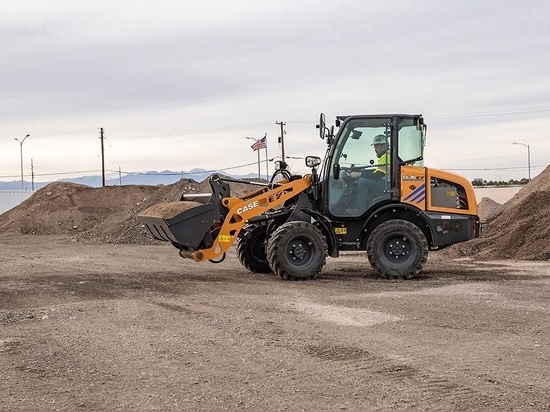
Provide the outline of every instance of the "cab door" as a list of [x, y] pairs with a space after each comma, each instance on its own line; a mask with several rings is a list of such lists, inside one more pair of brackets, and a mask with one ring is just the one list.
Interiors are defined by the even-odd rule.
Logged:
[[[388, 148], [390, 144], [390, 131], [391, 118], [364, 118], [354, 117], [346, 121], [337, 137], [331, 154], [327, 180], [327, 198], [328, 210], [331, 215], [337, 217], [358, 217], [365, 213], [379, 195], [387, 191], [390, 184], [389, 179], [390, 173], [389, 164], [379, 165], [377, 157], [373, 147], [373, 140], [375, 136], [383, 134], [387, 137]], [[385, 167], [388, 178], [381, 182], [384, 186], [378, 193], [371, 193], [368, 199], [358, 203], [358, 196], [366, 195], [359, 190], [359, 179], [355, 176], [363, 172], [369, 173], [378, 167]]]

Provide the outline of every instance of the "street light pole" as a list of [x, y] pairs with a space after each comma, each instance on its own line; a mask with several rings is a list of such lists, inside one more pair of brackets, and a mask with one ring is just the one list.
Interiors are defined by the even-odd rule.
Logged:
[[530, 155], [530, 145], [528, 144], [523, 143], [519, 142], [515, 142], [511, 144], [517, 145], [521, 145], [526, 147], [527, 148], [528, 162], [528, 180], [531, 181], [531, 174]]
[[24, 188], [24, 184], [23, 165], [23, 151], [22, 149], [24, 141], [31, 135], [29, 134], [28, 134], [21, 140], [17, 139], [19, 138], [14, 138], [14, 140], [18, 141], [20, 145], [20, 163], [21, 171], [20, 169], [21, 175], [21, 189], [23, 192]]

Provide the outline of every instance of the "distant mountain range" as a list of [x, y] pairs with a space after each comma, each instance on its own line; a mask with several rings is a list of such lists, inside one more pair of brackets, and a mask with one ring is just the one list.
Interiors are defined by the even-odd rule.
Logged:
[[[258, 178], [257, 174], [235, 175], [222, 170], [218, 171], [214, 171], [202, 169], [193, 169], [188, 172], [160, 171], [151, 171], [140, 173], [130, 173], [122, 174], [116, 178], [108, 178], [105, 182], [106, 186], [135, 185], [151, 185], [153, 186], [162, 184], [167, 185], [174, 183], [184, 178], [200, 182], [206, 179], [213, 174], [217, 173], [237, 179], [249, 179]], [[93, 175], [75, 178], [57, 179], [56, 181], [67, 182], [86, 185], [92, 187], [102, 187], [102, 175]], [[21, 180], [6, 182], [0, 181], [0, 190], [21, 190]], [[36, 191], [52, 182], [30, 182], [25, 180], [23, 186], [25, 190], [32, 190]]]

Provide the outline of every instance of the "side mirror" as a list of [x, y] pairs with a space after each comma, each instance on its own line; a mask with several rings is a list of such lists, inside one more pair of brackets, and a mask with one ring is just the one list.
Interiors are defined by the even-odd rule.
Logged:
[[326, 121], [324, 113], [321, 113], [320, 116], [319, 123], [317, 126], [317, 127], [319, 130], [319, 134], [321, 139], [325, 139]]
[[321, 158], [317, 156], [307, 156], [305, 159], [305, 163], [307, 167], [312, 168], [314, 168], [320, 165], [321, 163]]

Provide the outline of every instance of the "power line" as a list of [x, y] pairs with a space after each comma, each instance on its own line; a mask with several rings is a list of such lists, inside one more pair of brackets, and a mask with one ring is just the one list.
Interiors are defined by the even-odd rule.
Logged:
[[[454, 171], [501, 171], [505, 170], [512, 171], [525, 170], [527, 167], [496, 167], [494, 168], [448, 168], [445, 170]], [[100, 173], [99, 168], [94, 170], [86, 170], [62, 172], [38, 173], [34, 173], [34, 177], [43, 177], [61, 175], [73, 175], [89, 173]], [[256, 162], [252, 162], [243, 164], [215, 169], [201, 170], [200, 173], [210, 173], [217, 172], [221, 170], [232, 170], [250, 166], [256, 165]], [[107, 169], [105, 170], [111, 173], [123, 173], [129, 175], [146, 175], [150, 172], [141, 172]], [[199, 173], [197, 172], [183, 172], [160, 172], [156, 175], [168, 176], [175, 175], [191, 175]], [[0, 179], [13, 178], [17, 178], [20, 176], [14, 175], [0, 175]], [[532, 169], [546, 168], [549, 165], [531, 165]], [[286, 156], [287, 158], [296, 159], [301, 159], [301, 157], [290, 156]], [[274, 157], [268, 161], [273, 161], [276, 157]]]
[[[431, 113], [430, 118], [446, 119], [476, 117], [487, 117], [507, 115], [541, 113], [550, 112], [550, 107], [542, 107], [540, 108], [510, 110], [504, 111], [469, 113]], [[159, 134], [165, 135], [186, 134], [195, 132], [216, 131], [220, 130], [220, 126], [205, 127], [201, 126], [197, 128], [177, 129], [150, 129], [110, 128], [111, 132], [125, 132], [132, 133], [145, 131], [149, 133], [154, 133], [144, 136], [140, 135], [140, 137], [160, 137]], [[89, 129], [64, 129], [60, 130], [56, 129], [33, 129], [34, 133], [55, 133], [59, 134], [64, 133], [91, 133]], [[273, 123], [267, 122], [263, 122], [242, 124], [231, 126], [223, 126], [223, 130], [237, 130], [268, 126]], [[285, 122], [289, 124], [307, 123], [314, 124], [313, 120], [296, 119]], [[19, 133], [22, 129], [3, 129], [5, 133]]]
[[510, 115], [521, 114], [542, 113], [546, 112], [550, 112], [550, 108], [538, 108], [536, 109], [516, 110], [497, 112], [480, 113], [446, 114], [430, 114], [430, 118], [449, 119], [469, 118], [480, 117], [489, 117]]
[[[34, 176], [41, 177], [61, 175], [70, 175], [90, 173], [98, 173], [102, 171], [98, 169], [93, 170], [87, 170], [75, 171], [61, 172], [35, 173]], [[231, 170], [245, 167], [257, 164], [255, 162], [238, 165], [207, 170], [201, 170], [200, 173], [211, 173], [216, 172], [222, 170]], [[118, 170], [106, 169], [106, 171], [113, 173], [121, 173], [135, 175], [145, 175], [149, 172], [138, 172]], [[156, 175], [164, 175], [168, 176], [173, 175], [192, 175], [198, 173], [192, 172], [179, 172], [167, 173], [161, 172]], [[0, 175], [0, 179], [7, 178], [16, 178], [19, 176], [13, 175]]]
[[[46, 176], [65, 175], [70, 175], [88, 173], [97, 173], [101, 171], [96, 169], [96, 170], [75, 171], [65, 172], [40, 173], [34, 173], [34, 176]], [[2, 175], [0, 178], [15, 178], [19, 176], [11, 175]]]

